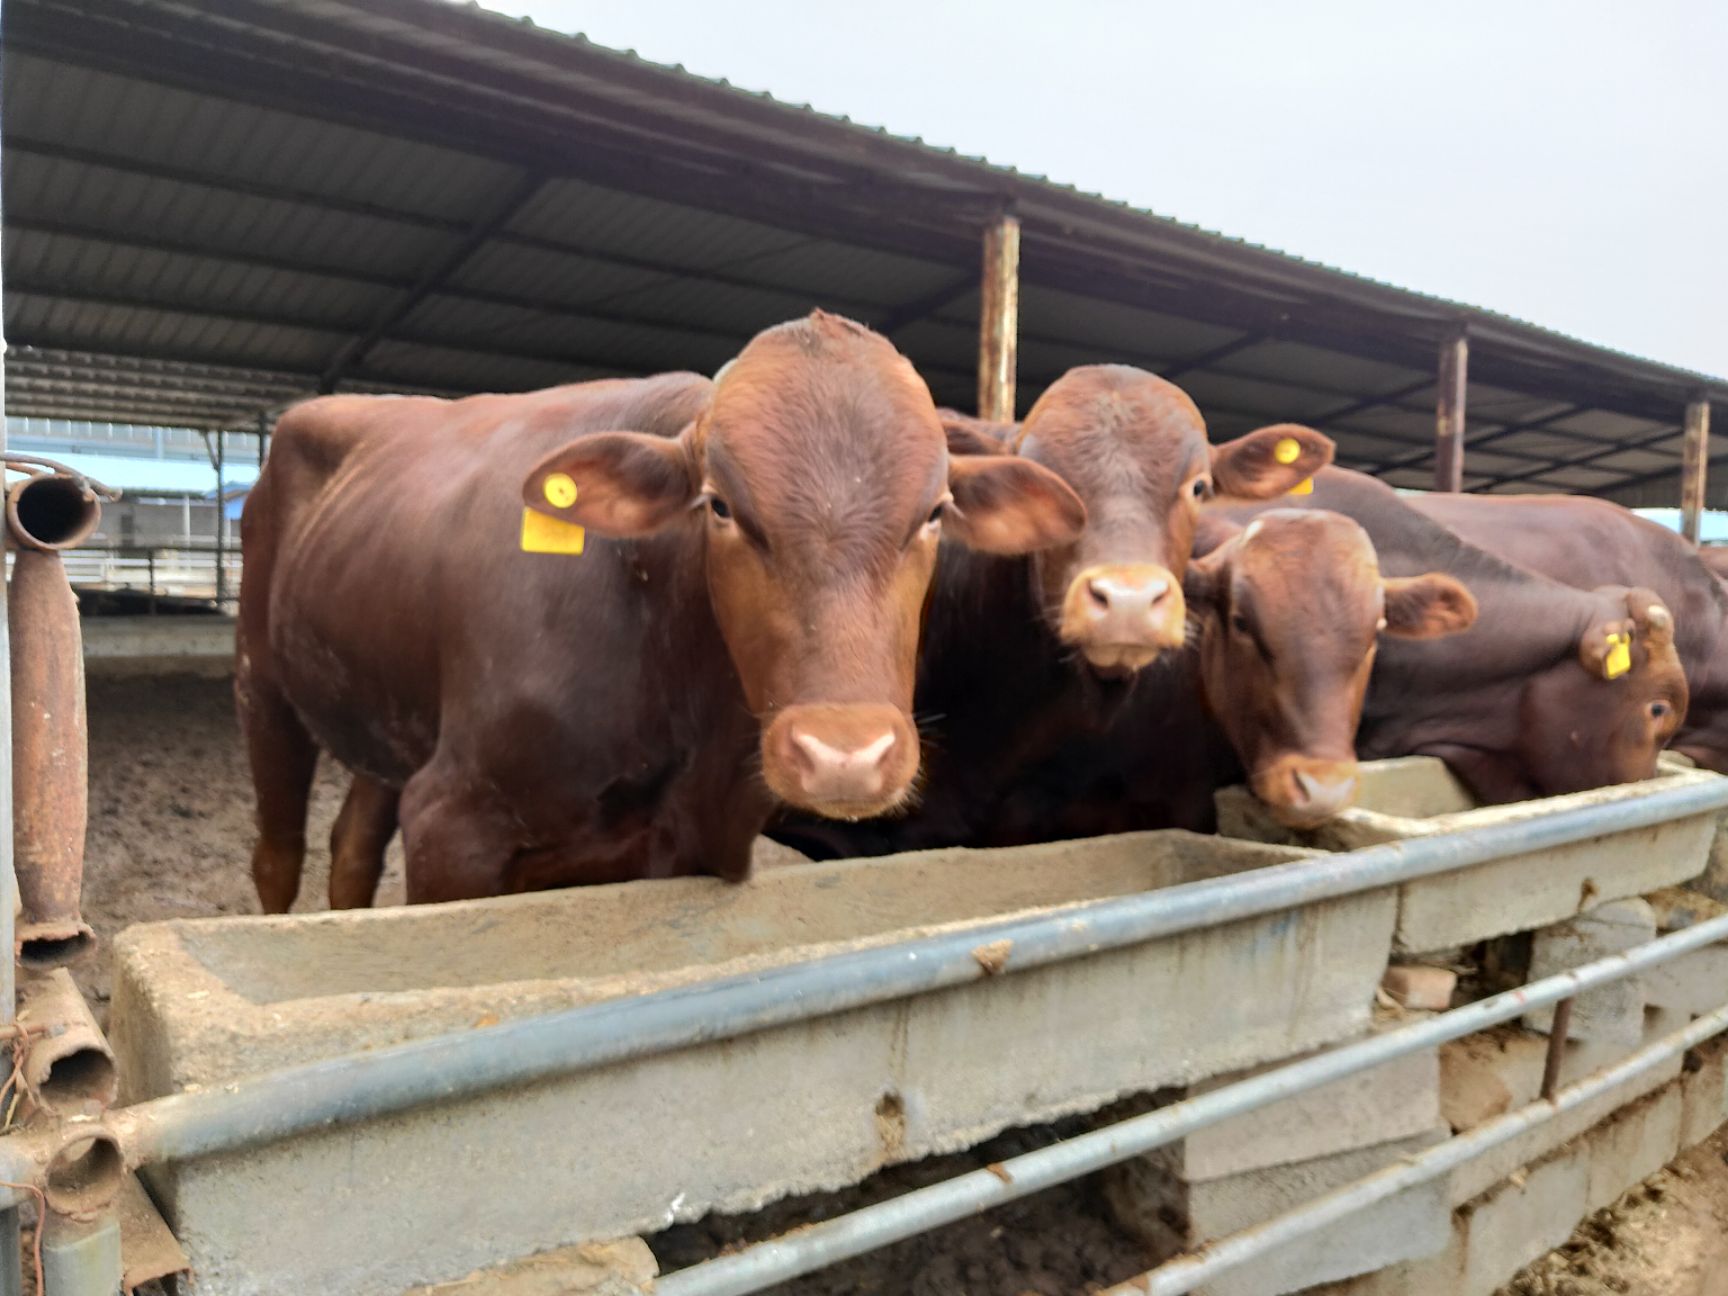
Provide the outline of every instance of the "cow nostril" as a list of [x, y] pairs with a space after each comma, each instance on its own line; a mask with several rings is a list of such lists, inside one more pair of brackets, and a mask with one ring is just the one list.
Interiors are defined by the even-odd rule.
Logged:
[[1156, 607], [1164, 600], [1171, 587], [1168, 580], [1159, 580], [1151, 583], [1147, 588], [1147, 599], [1149, 606]]
[[869, 770], [879, 768], [895, 744], [895, 736], [892, 731], [885, 732], [868, 743], [849, 749], [834, 746], [813, 734], [795, 729], [791, 737], [809, 771]]
[[1305, 771], [1299, 770], [1294, 773], [1294, 780], [1296, 792], [1296, 805], [1306, 805], [1312, 803], [1319, 797], [1319, 782]]
[[1089, 600], [1093, 608], [1099, 612], [1109, 612], [1111, 605], [1110, 594], [1104, 582], [1097, 579], [1089, 580], [1086, 587]]

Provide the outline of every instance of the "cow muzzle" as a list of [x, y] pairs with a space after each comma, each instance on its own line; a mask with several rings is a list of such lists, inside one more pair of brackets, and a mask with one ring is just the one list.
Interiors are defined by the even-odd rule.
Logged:
[[853, 821], [890, 812], [908, 798], [920, 763], [917, 737], [903, 712], [893, 706], [874, 704], [817, 704], [788, 706], [775, 717], [762, 737], [764, 776], [771, 791], [784, 802], [829, 818]]
[[1165, 567], [1152, 564], [1109, 564], [1086, 567], [1071, 580], [1064, 601], [1060, 632], [1061, 640], [1078, 648], [1091, 666], [1107, 674], [1128, 674], [1147, 666], [1164, 651], [1180, 648], [1184, 643], [1186, 611], [1180, 581]]
[[1255, 774], [1251, 780], [1251, 790], [1285, 826], [1300, 829], [1315, 827], [1346, 809], [1354, 802], [1358, 785], [1357, 763], [1353, 760], [1318, 760], [1292, 756], [1282, 758]]

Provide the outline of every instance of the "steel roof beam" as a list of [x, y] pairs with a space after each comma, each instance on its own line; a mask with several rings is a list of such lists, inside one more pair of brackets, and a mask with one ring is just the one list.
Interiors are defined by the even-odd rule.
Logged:
[[330, 359], [319, 379], [319, 392], [333, 392], [344, 375], [363, 362], [368, 353], [428, 297], [438, 292], [444, 283], [474, 256], [490, 237], [510, 222], [546, 186], [547, 176], [530, 170], [492, 204], [453, 247], [446, 250], [402, 295], [379, 311], [365, 330], [344, 346]]

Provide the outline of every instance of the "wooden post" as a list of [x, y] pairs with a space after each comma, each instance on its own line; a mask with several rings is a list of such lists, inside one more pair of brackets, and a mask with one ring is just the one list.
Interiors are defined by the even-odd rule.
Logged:
[[980, 310], [980, 347], [978, 377], [978, 416], [984, 420], [1010, 422], [1016, 418], [1015, 402], [1018, 316], [1018, 276], [1020, 224], [1016, 216], [1004, 213], [985, 229]]
[[1457, 493], [1462, 490], [1466, 409], [1468, 347], [1466, 334], [1461, 330], [1444, 340], [1440, 348], [1436, 420], [1435, 487], [1437, 491]]
[[1685, 538], [1695, 545], [1700, 540], [1702, 515], [1706, 506], [1706, 497], [1710, 407], [1707, 399], [1699, 398], [1689, 403], [1685, 411], [1681, 497], [1682, 531]]

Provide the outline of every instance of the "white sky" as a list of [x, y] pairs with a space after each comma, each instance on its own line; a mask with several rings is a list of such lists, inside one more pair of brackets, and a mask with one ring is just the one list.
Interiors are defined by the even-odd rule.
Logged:
[[1376, 278], [1495, 309], [1638, 355], [1728, 376], [1728, 10], [1726, 0], [1221, 0], [827, 0], [486, 0], [488, 6], [693, 71], [972, 154]]

